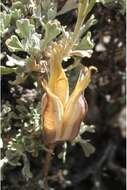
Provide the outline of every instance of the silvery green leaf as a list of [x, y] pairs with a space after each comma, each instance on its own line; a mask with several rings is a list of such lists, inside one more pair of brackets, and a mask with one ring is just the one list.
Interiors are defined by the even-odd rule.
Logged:
[[1, 22], [0, 27], [0, 36], [3, 37], [4, 33], [6, 33], [8, 30], [9, 25], [10, 27], [11, 15], [6, 13], [7, 12], [1, 12], [0, 15], [0, 24]]
[[32, 18], [36, 18], [40, 20], [38, 21], [42, 21], [43, 16], [42, 15], [42, 6], [40, 5], [41, 4], [36, 1], [36, 5], [33, 9], [33, 13]]
[[64, 14], [78, 7], [76, 6], [78, 5], [76, 0], [67, 0], [63, 7], [62, 8], [57, 14], [57, 16]]
[[12, 3], [11, 11], [12, 10], [19, 9], [20, 10], [24, 10], [24, 8], [25, 8], [23, 3], [20, 1], [16, 1]]
[[4, 75], [12, 73], [16, 73], [16, 68], [11, 68], [3, 66], [0, 66], [0, 72], [3, 76]]
[[95, 126], [93, 125], [84, 125], [86, 126], [85, 131], [92, 133], [95, 133]]
[[47, 11], [50, 7], [51, 5], [51, 0], [42, 0], [42, 4], [43, 10]]
[[9, 50], [13, 52], [22, 51], [24, 51], [24, 48], [16, 35], [12, 35], [9, 39], [6, 40], [6, 44]]
[[11, 15], [6, 13], [5, 11], [4, 11], [0, 13], [0, 19], [2, 23], [3, 21], [2, 25], [3, 23], [5, 28], [9, 26], [11, 18]]
[[87, 21], [81, 28], [80, 30], [80, 34], [81, 36], [91, 28], [89, 27], [91, 27], [97, 23], [97, 20], [96, 20], [94, 15], [91, 15], [91, 16]]
[[33, 55], [35, 55], [39, 53], [41, 51], [40, 46], [40, 35], [39, 35], [36, 33], [35, 33], [31, 35], [31, 37], [25, 40], [26, 39], [22, 40], [22, 42], [24, 45], [26, 50]]
[[21, 10], [19, 9], [14, 9], [16, 10], [12, 10], [10, 14], [11, 14], [11, 18], [15, 20], [19, 19], [21, 16]]
[[28, 159], [26, 155], [24, 153], [23, 156], [23, 161], [24, 165], [22, 169], [22, 172], [23, 176], [27, 179], [25, 180], [30, 180], [28, 179], [32, 178], [32, 174], [30, 170], [30, 164]]
[[94, 44], [91, 40], [91, 32], [88, 32], [81, 40], [77, 47], [75, 48], [78, 50], [89, 50], [93, 49], [94, 45]]
[[52, 20], [56, 17], [57, 13], [57, 3], [56, 5], [55, 1], [48, 0], [44, 0], [41, 2], [43, 15], [47, 20]]
[[55, 6], [53, 7], [52, 7], [49, 9], [48, 10], [47, 14], [48, 20], [52, 20], [56, 17], [57, 13], [57, 7]]
[[92, 144], [87, 141], [82, 139], [80, 143], [81, 146], [84, 152], [86, 157], [88, 157], [95, 152], [95, 148]]
[[17, 27], [16, 32], [21, 38], [25, 38], [25, 39], [30, 36], [31, 36], [31, 34], [35, 32], [35, 28], [33, 24], [32, 25], [28, 19], [20, 19], [22, 20], [17, 20], [16, 25]]
[[43, 48], [47, 47], [48, 44], [59, 34], [60, 34], [60, 33], [62, 30], [61, 26], [59, 21], [55, 20], [54, 21], [50, 21], [46, 24], [43, 23], [43, 25], [45, 29], [45, 34], [44, 38], [41, 42], [41, 47]]
[[82, 121], [81, 125], [80, 130], [79, 134], [80, 132], [80, 136], [81, 135], [87, 131], [87, 132], [94, 133], [95, 131], [95, 126], [93, 125], [85, 125]]

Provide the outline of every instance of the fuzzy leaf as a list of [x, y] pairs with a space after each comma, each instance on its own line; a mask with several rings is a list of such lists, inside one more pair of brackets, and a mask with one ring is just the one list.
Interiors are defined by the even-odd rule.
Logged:
[[1, 12], [0, 15], [0, 24], [1, 22], [0, 29], [0, 36], [3, 37], [4, 33], [6, 33], [8, 30], [9, 24], [10, 26], [11, 15], [6, 13], [7, 12]]
[[21, 10], [19, 9], [14, 9], [16, 10], [12, 10], [11, 13], [11, 18], [15, 20], [19, 19], [21, 16]]
[[80, 132], [80, 136], [81, 135], [86, 132], [94, 133], [95, 131], [95, 126], [93, 125], [84, 125], [83, 121], [81, 124]]
[[94, 44], [91, 40], [91, 32], [88, 32], [86, 35], [86, 37], [85, 35], [79, 44], [76, 48], [76, 49], [81, 50], [89, 50], [93, 49], [94, 45]]
[[21, 20], [17, 20], [16, 25], [17, 26], [16, 33], [22, 38], [26, 38], [30, 36], [35, 30], [34, 25], [30, 23], [31, 22], [27, 19], [23, 19]]
[[22, 51], [24, 51], [24, 49], [22, 45], [17, 36], [13, 35], [8, 39], [6, 40], [6, 44], [9, 50], [13, 52]]
[[97, 23], [97, 20], [96, 20], [94, 15], [91, 15], [91, 16], [83, 26], [81, 27], [80, 32], [81, 36], [88, 31], [91, 27]]
[[11, 9], [14, 10], [18, 9], [19, 10], [24, 10], [24, 4], [20, 1], [16, 1], [12, 3], [12, 5]]
[[40, 47], [40, 35], [39, 35], [36, 33], [35, 33], [30, 36], [31, 37], [23, 40], [22, 39], [22, 43], [26, 50], [27, 51], [31, 54], [34, 55], [38, 54], [41, 50]]
[[11, 68], [3, 66], [0, 66], [0, 72], [3, 76], [4, 75], [12, 73], [16, 73], [16, 68]]
[[55, 18], [57, 13], [57, 6], [55, 2], [50, 0], [43, 0], [41, 6], [42, 4], [42, 9], [43, 15], [47, 20], [51, 20]]
[[11, 18], [11, 15], [6, 13], [7, 12], [1, 12], [0, 15], [0, 17], [5, 27], [5, 28], [9, 26]]
[[43, 41], [42, 39], [42, 46], [43, 48], [47, 47], [48, 44], [59, 34], [60, 34], [61, 30], [62, 30], [61, 27], [60, 22], [56, 20], [52, 21], [47, 22], [49, 23], [43, 25], [45, 29], [45, 36]]
[[95, 152], [95, 148], [92, 144], [85, 140], [82, 140], [80, 143], [81, 146], [84, 152], [86, 157], [88, 157]]
[[70, 0], [66, 1], [66, 2], [62, 8], [57, 14], [57, 16], [67, 13], [67, 12], [72, 10], [76, 8], [77, 8], [77, 4], [76, 0]]

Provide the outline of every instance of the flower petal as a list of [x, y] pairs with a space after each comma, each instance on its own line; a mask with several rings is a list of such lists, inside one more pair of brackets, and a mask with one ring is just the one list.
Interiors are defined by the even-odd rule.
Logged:
[[63, 140], [66, 139], [70, 140], [74, 138], [77, 134], [79, 130], [80, 124], [84, 117], [87, 111], [87, 109], [88, 107], [86, 102], [81, 95], [84, 89], [87, 87], [91, 80], [91, 76], [93, 71], [96, 71], [96, 68], [92, 66], [89, 68], [85, 68], [84, 73], [83, 71], [79, 77], [78, 81], [75, 88], [70, 97], [65, 107], [64, 112], [63, 122], [62, 133], [61, 137]]
[[80, 74], [80, 75], [75, 88], [74, 91], [73, 91], [71, 96], [70, 99], [73, 99], [74, 97], [75, 101], [76, 101], [80, 95], [87, 87], [91, 81], [91, 76], [92, 78], [93, 73], [97, 71], [97, 68], [93, 66], [88, 67], [90, 68], [85, 67]]
[[78, 100], [75, 104], [67, 104], [65, 108], [65, 110], [63, 122], [61, 137], [61, 140], [73, 140], [78, 134], [80, 127], [80, 125], [84, 118], [87, 112], [88, 108], [87, 103], [84, 97], [81, 95]]
[[48, 82], [49, 87], [54, 94], [59, 97], [63, 105], [67, 102], [69, 95], [69, 89], [68, 80], [62, 67], [61, 62], [62, 61], [61, 58], [61, 51], [62, 51], [60, 47], [60, 46], [57, 45], [59, 44], [55, 44], [52, 50], [52, 52], [50, 60], [50, 73], [49, 84]]
[[47, 93], [43, 95], [42, 100], [42, 116], [43, 128], [45, 141], [49, 143], [55, 142], [56, 136], [60, 136], [61, 132], [62, 119], [63, 115], [63, 106], [59, 98], [52, 93], [47, 87], [44, 87]]

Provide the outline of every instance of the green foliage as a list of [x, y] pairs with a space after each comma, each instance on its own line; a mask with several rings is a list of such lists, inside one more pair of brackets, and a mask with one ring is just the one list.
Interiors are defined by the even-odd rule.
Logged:
[[[6, 40], [6, 44], [10, 52], [14, 52], [13, 53], [12, 59], [9, 55], [8, 57], [7, 66], [11, 67], [15, 66], [18, 68], [22, 67], [22, 69], [17, 69], [17, 76], [15, 81], [10, 83], [13, 84], [20, 84], [20, 83], [25, 81], [29, 74], [27, 72], [31, 72], [30, 65], [31, 64], [36, 61], [39, 63], [43, 60], [43, 52], [52, 42], [57, 36], [61, 34], [61, 36], [65, 33], [65, 29], [61, 25], [59, 21], [54, 19], [56, 17], [57, 13], [57, 6], [55, 2], [50, 0], [47, 1], [47, 0], [31, 2], [31, 1], [20, 0], [18, 1], [13, 1], [9, 14], [7, 13], [5, 14], [5, 18], [7, 17], [11, 18], [12, 16], [9, 15], [13, 15], [14, 18], [14, 12], [16, 14], [16, 12], [21, 14], [16, 18], [16, 16], [15, 17], [14, 33]], [[79, 34], [84, 36], [80, 43], [77, 47], [76, 49], [79, 48], [79, 50], [83, 50], [92, 49], [94, 44], [91, 40], [91, 35], [89, 31], [87, 34], [85, 34], [91, 26], [95, 24], [96, 20], [92, 15], [85, 25], [81, 26], [80, 32], [81, 33]], [[22, 59], [16, 56], [15, 55], [16, 52], [26, 52], [27, 54], [26, 58]], [[4, 20], [8, 20], [1, 32], [3, 34], [6, 29], [7, 25], [9, 28], [11, 22], [9, 18]], [[91, 0], [88, 9], [90, 11], [94, 5], [96, 1]], [[31, 16], [29, 18], [25, 18], [29, 12]], [[38, 27], [41, 27], [41, 31], [39, 33], [38, 31]], [[70, 37], [70, 39], [73, 33], [69, 33]], [[73, 5], [69, 4], [70, 8], [74, 6]], [[20, 16], [20, 20], [18, 19]], [[6, 68], [5, 66], [4, 71]], [[4, 14], [4, 12], [1, 13]]]
[[32, 25], [28, 19], [23, 19], [21, 20], [17, 20], [16, 25], [17, 27], [16, 32], [20, 38], [22, 38], [27, 39], [30, 35], [31, 37], [31, 34], [35, 32], [35, 28], [33, 24]]
[[8, 32], [9, 32], [10, 27], [13, 25], [14, 25], [15, 21], [21, 17], [21, 13], [20, 10], [14, 9], [16, 10], [13, 10], [7, 13], [6, 11], [1, 12], [0, 15], [0, 21], [1, 25], [0, 26], [0, 37], [4, 37], [4, 35]]
[[16, 73], [16, 68], [11, 68], [3, 66], [0, 66], [0, 72], [3, 76], [4, 75], [12, 73]]
[[52, 20], [56, 17], [57, 13], [57, 5], [54, 0], [40, 0], [33, 2], [35, 3], [33, 9], [33, 13], [32, 17], [37, 19], [40, 22], [44, 21], [45, 23], [50, 20]]
[[83, 150], [86, 157], [88, 157], [95, 152], [95, 147], [90, 143], [88, 142], [90, 141], [84, 140], [80, 140], [80, 144]]
[[56, 20], [53, 21], [49, 21], [49, 22], [45, 24], [43, 22], [43, 27], [45, 28], [45, 32], [44, 39], [42, 41], [42, 47], [41, 45], [43, 51], [55, 37], [56, 38], [57, 35], [60, 34], [60, 33], [62, 30], [60, 23]]
[[[8, 163], [13, 166], [19, 166], [21, 165], [21, 161], [23, 161], [23, 164], [22, 173], [26, 179], [28, 179], [32, 177], [32, 175], [30, 171], [30, 167], [28, 158], [26, 153], [28, 152], [32, 154], [33, 156], [37, 156], [40, 149], [44, 148], [43, 147], [39, 141], [41, 140], [40, 135], [41, 135], [40, 122], [40, 106], [39, 104], [34, 107], [35, 105], [31, 102], [29, 102], [30, 106], [27, 105], [29, 104], [17, 99], [17, 103], [15, 109], [13, 107], [8, 100], [2, 107], [1, 119], [2, 135], [4, 135], [3, 141], [5, 141], [9, 133], [13, 132], [11, 138], [10, 138], [8, 143], [7, 146], [3, 146], [6, 151], [6, 158]], [[15, 135], [13, 131], [15, 127], [16, 130]]]
[[67, 12], [72, 10], [76, 8], [77, 8], [77, 2], [73, 0], [67, 0], [65, 3], [65, 4], [62, 8], [57, 14], [57, 16], [67, 13]]
[[91, 15], [91, 16], [87, 21], [81, 28], [80, 31], [81, 29], [81, 35], [82, 35], [88, 31], [91, 27], [97, 23], [97, 20], [96, 20], [94, 15]]
[[6, 45], [7, 45], [9, 50], [13, 52], [14, 51], [15, 52], [19, 51], [23, 51], [23, 47], [17, 36], [13, 35], [12, 34], [11, 38], [6, 41]]
[[32, 25], [28, 19], [23, 19], [21, 20], [17, 20], [16, 24], [17, 28], [16, 31], [17, 35], [23, 40], [20, 41], [16, 35], [11, 36], [11, 38], [6, 41], [6, 45], [7, 45], [10, 51], [14, 52], [21, 51], [25, 51], [32, 54], [33, 55], [37, 55], [35, 54], [40, 52], [40, 35], [35, 32], [35, 28], [33, 24]]
[[0, 36], [3, 37], [4, 33], [6, 33], [8, 30], [9, 24], [10, 26], [11, 15], [6, 13], [7, 12], [1, 12], [0, 15], [0, 20], [1, 24], [0, 31]]
[[91, 32], [88, 32], [82, 39], [76, 48], [80, 50], [89, 50], [93, 49], [94, 45], [94, 44], [91, 40]]
[[83, 151], [86, 157], [88, 157], [95, 152], [95, 147], [89, 142], [91, 141], [87, 139], [83, 139], [81, 136], [82, 134], [86, 132], [93, 133], [95, 132], [95, 127], [92, 125], [84, 125], [84, 124], [82, 121], [80, 132], [79, 134], [74, 141], [74, 143], [79, 143], [82, 148]]

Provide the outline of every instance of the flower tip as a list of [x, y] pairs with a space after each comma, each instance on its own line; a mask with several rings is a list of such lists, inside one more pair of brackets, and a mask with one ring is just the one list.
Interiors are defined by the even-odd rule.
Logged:
[[90, 66], [89, 69], [91, 73], [91, 75], [96, 74], [94, 73], [98, 72], [98, 69], [94, 66]]

